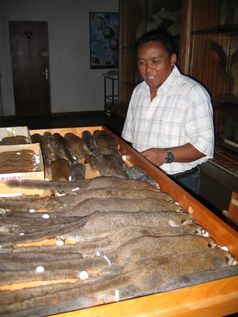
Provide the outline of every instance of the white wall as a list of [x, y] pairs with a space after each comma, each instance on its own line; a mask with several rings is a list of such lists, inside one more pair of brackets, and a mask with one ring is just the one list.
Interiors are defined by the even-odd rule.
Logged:
[[99, 111], [104, 109], [103, 98], [103, 74], [110, 69], [100, 69], [98, 70], [90, 69], [89, 17], [89, 12], [118, 12], [119, 8], [119, 0], [0, 0], [0, 33], [0, 60], [0, 73], [2, 73], [2, 86], [3, 110], [5, 116], [15, 114], [11, 63], [9, 41], [9, 36], [8, 21], [14, 20], [31, 21], [48, 21], [49, 43], [50, 76], [51, 96], [51, 107], [52, 113], [65, 112]]

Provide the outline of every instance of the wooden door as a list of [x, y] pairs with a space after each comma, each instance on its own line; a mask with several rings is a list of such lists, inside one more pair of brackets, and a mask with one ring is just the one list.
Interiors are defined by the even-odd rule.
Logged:
[[50, 99], [49, 76], [48, 39], [48, 31], [47, 22], [15, 21], [9, 21], [10, 43], [12, 63], [13, 79], [15, 103], [15, 110], [16, 116], [33, 116], [46, 115], [50, 114]]

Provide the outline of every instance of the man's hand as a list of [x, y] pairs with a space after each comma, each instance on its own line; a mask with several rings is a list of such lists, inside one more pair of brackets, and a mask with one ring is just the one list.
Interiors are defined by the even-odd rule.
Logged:
[[159, 166], [165, 163], [166, 153], [167, 152], [163, 149], [155, 148], [151, 148], [141, 152], [142, 156], [143, 156], [148, 160], [157, 166]]

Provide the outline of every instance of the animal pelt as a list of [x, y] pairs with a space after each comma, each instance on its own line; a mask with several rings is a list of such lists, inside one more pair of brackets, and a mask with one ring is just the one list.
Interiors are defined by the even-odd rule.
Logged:
[[61, 191], [65, 194], [61, 196], [52, 195], [46, 198], [30, 197], [0, 199], [0, 253], [1, 259], [0, 282], [0, 316], [42, 316], [64, 312], [110, 302], [164, 291], [208, 281], [238, 273], [238, 267], [234, 258], [229, 252], [216, 245], [203, 227], [196, 223], [191, 214], [182, 210], [169, 194], [164, 193], [145, 182], [111, 177], [98, 177], [90, 180], [80, 180], [73, 184], [64, 182], [34, 182], [24, 181], [10, 183], [19, 186], [34, 186]]

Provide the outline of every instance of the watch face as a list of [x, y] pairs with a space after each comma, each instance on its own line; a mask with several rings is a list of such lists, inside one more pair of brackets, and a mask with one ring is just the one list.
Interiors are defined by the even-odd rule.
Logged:
[[172, 163], [174, 160], [174, 156], [172, 152], [168, 150], [166, 150], [167, 155], [166, 159], [166, 163]]

